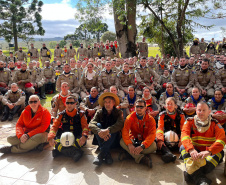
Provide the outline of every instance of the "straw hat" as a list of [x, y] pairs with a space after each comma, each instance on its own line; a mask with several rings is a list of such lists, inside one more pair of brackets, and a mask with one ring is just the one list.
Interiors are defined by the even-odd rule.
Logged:
[[106, 92], [102, 94], [101, 94], [98, 100], [99, 105], [102, 107], [104, 106], [104, 98], [109, 96], [114, 98], [115, 100], [115, 106], [118, 106], [120, 102], [119, 97], [115, 94], [110, 92]]

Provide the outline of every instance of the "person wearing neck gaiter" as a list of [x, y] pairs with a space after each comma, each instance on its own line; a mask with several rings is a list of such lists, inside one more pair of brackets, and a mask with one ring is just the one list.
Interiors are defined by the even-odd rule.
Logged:
[[15, 114], [20, 112], [24, 109], [25, 105], [25, 94], [22, 90], [18, 89], [18, 85], [16, 83], [12, 83], [11, 85], [11, 89], [6, 93], [2, 100], [4, 107], [3, 115], [1, 119], [2, 122], [7, 120], [12, 121]]
[[223, 94], [225, 94], [226, 92], [226, 56], [223, 58], [224, 68], [220, 69], [217, 74], [216, 77], [216, 87], [222, 90]]
[[78, 100], [80, 90], [78, 78], [77, 80], [76, 76], [72, 73], [71, 72], [71, 68], [69, 64], [65, 64], [63, 69], [64, 69], [63, 73], [59, 75], [58, 79], [57, 77], [56, 85], [56, 89], [59, 93], [61, 90], [61, 86], [62, 82], [67, 82], [69, 86], [69, 89], [73, 95], [74, 97], [75, 95]]
[[140, 99], [136, 101], [135, 106], [135, 111], [130, 114], [126, 119], [122, 131], [122, 139], [120, 140], [120, 144], [125, 151], [120, 153], [118, 159], [121, 161], [128, 158], [133, 157], [136, 163], [140, 163], [152, 168], [152, 161], [150, 155], [150, 153], [156, 151], [156, 143], [154, 142], [156, 135], [156, 123], [153, 117], [148, 114], [146, 110], [147, 110], [145, 101], [141, 99]]
[[170, 97], [174, 97], [174, 98], [176, 101], [177, 107], [178, 105], [179, 109], [182, 103], [180, 96], [176, 91], [175, 93], [174, 87], [172, 82], [168, 82], [166, 85], [166, 91], [164, 92], [160, 95], [159, 104], [162, 111], [165, 110], [165, 100]]
[[199, 45], [199, 41], [197, 38], [193, 40], [193, 44], [190, 48], [189, 55], [191, 56], [192, 55], [196, 55], [201, 53], [201, 50]]
[[201, 91], [201, 95], [205, 97], [212, 98], [214, 95], [215, 76], [215, 74], [213, 70], [211, 69], [209, 69], [209, 61], [206, 57], [205, 59], [203, 59], [201, 63], [201, 67], [200, 70], [197, 70], [195, 76], [195, 86], [199, 88]]
[[194, 84], [194, 75], [192, 71], [193, 70], [188, 69], [186, 62], [184, 57], [181, 57], [179, 63], [179, 67], [173, 71], [172, 75], [171, 80], [176, 90], [180, 95], [183, 98], [187, 96], [191, 93], [192, 89], [192, 87]]
[[54, 59], [56, 56], [56, 60], [58, 60], [62, 62], [62, 58], [61, 55], [63, 51], [60, 47], [59, 44], [57, 44], [55, 49], [54, 50]]
[[[197, 105], [200, 101], [201, 102], [206, 100], [200, 95], [200, 90], [196, 87], [195, 86], [192, 90], [192, 95], [185, 100], [182, 104], [181, 106], [181, 110], [183, 110], [185, 112], [186, 116], [191, 117], [195, 116], [195, 112]], [[192, 103], [192, 104], [196, 106], [194, 107], [184, 108], [187, 103]], [[194, 114], [192, 114], [193, 112]]]
[[49, 61], [45, 61], [45, 68], [43, 70], [43, 78], [45, 82], [45, 92], [49, 94], [55, 93], [55, 76], [56, 78], [55, 70], [50, 66], [50, 62]]
[[[62, 154], [68, 157], [72, 157], [72, 159], [76, 162], [82, 157], [83, 153], [83, 152], [81, 148], [82, 147], [87, 144], [86, 143], [88, 136], [88, 126], [86, 118], [84, 114], [84, 113], [78, 111], [76, 107], [76, 103], [77, 101], [75, 97], [71, 96], [70, 96], [65, 99], [66, 110], [62, 111], [54, 121], [53, 126], [52, 126], [48, 135], [48, 139], [50, 146], [54, 146], [55, 149], [52, 151], [52, 155], [55, 159], [59, 154]], [[61, 140], [64, 132], [71, 132], [74, 136], [74, 141], [71, 145], [66, 147], [65, 144], [67, 143], [62, 143]]]
[[[76, 55], [77, 59], [81, 60], [82, 62], [86, 57], [87, 59], [87, 49], [83, 47], [83, 45], [81, 42], [80, 46], [81, 47], [77, 49], [77, 51]], [[78, 56], [79, 54], [79, 58]]]
[[15, 52], [15, 56], [17, 56], [17, 60], [22, 61], [28, 62], [27, 61], [27, 54], [23, 51], [22, 47], [19, 47], [19, 51], [17, 51]]
[[181, 138], [182, 144], [180, 148], [181, 155], [184, 161], [186, 170], [184, 173], [185, 181], [189, 182], [193, 182], [195, 184], [200, 185], [204, 184], [209, 185], [211, 184], [211, 180], [206, 177], [206, 174], [210, 173], [219, 163], [223, 161], [224, 155], [224, 151], [223, 151], [225, 144], [226, 140], [225, 136], [225, 132], [222, 126], [214, 119], [210, 115], [211, 111], [208, 106], [206, 102], [202, 102], [197, 105], [196, 113], [197, 115], [193, 118], [188, 118], [183, 126], [181, 134]]
[[0, 92], [4, 95], [8, 90], [9, 89], [12, 82], [11, 74], [10, 71], [4, 68], [4, 62], [0, 61]]
[[68, 60], [68, 64], [70, 60], [70, 59], [74, 59], [76, 54], [76, 52], [75, 47], [74, 49], [72, 44], [71, 43], [68, 49], [67, 48]]
[[[226, 102], [223, 96], [223, 92], [219, 89], [216, 89], [214, 95], [215, 96], [211, 99], [209, 99], [208, 104], [210, 106], [212, 117], [218, 120], [221, 124], [222, 125], [225, 127], [226, 112], [225, 113], [226, 106]], [[221, 111], [221, 114], [214, 114], [219, 111], [220, 111]]]
[[39, 61], [39, 53], [37, 48], [35, 48], [33, 43], [31, 43], [31, 47], [28, 51], [28, 53], [27, 53], [30, 58], [30, 61], [36, 60], [34, 61]]
[[159, 76], [156, 72], [151, 69], [148, 68], [146, 64], [147, 62], [146, 57], [142, 57], [140, 61], [139, 62], [140, 64], [136, 67], [135, 72], [135, 77], [137, 81], [137, 84], [139, 88], [137, 89], [137, 93], [140, 97], [142, 95], [142, 91], [143, 87], [147, 87], [151, 90], [151, 94], [154, 95], [156, 95], [159, 88], [160, 87], [158, 83]]
[[[162, 156], [162, 160], [166, 163], [173, 162], [176, 160], [176, 156], [169, 150], [172, 149], [177, 149], [177, 151], [179, 146], [180, 148], [181, 142], [180, 138], [181, 134], [181, 131], [185, 121], [185, 117], [183, 113], [179, 110], [178, 111], [177, 106], [175, 98], [171, 97], [170, 97], [166, 99], [165, 104], [166, 111], [164, 111], [159, 114], [158, 127], [156, 135], [157, 141], [157, 146], [159, 151], [160, 149]], [[166, 136], [172, 134], [172, 136], [173, 140], [167, 140], [170, 139]], [[179, 140], [176, 140], [176, 135]]]
[[90, 95], [90, 91], [92, 87], [98, 87], [98, 73], [93, 70], [94, 68], [94, 67], [93, 63], [89, 62], [86, 67], [87, 68], [83, 74], [82, 74], [80, 82], [81, 90], [80, 95], [82, 99], [82, 100], [88, 95]]
[[26, 96], [26, 103], [28, 106], [28, 100], [31, 95], [35, 93], [35, 90], [32, 83], [31, 74], [27, 68], [27, 64], [24, 62], [23, 61], [21, 69], [16, 72], [14, 77], [13, 82], [18, 84], [19, 89], [23, 90], [25, 92]]
[[42, 63], [42, 68], [44, 68], [45, 62], [46, 61], [50, 61], [51, 59], [52, 54], [50, 50], [47, 48], [45, 43], [43, 43], [43, 46], [40, 50], [40, 59]]

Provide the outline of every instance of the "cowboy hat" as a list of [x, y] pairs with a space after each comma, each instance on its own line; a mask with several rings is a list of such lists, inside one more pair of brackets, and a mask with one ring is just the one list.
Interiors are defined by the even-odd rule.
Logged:
[[115, 106], [118, 106], [120, 102], [120, 101], [117, 95], [113, 93], [109, 92], [104, 92], [106, 93], [101, 94], [98, 100], [99, 105], [102, 107], [104, 106], [104, 98], [108, 97], [109, 96], [114, 98], [115, 100]]

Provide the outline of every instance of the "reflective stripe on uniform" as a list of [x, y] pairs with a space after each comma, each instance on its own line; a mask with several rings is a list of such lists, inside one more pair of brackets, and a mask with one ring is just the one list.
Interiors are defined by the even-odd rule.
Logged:
[[187, 139], [191, 140], [192, 139], [188, 136], [185, 136], [180, 140], [183, 141]]
[[219, 162], [221, 160], [222, 156], [222, 154], [220, 153], [218, 153], [215, 155], [219, 158]]
[[224, 146], [225, 146], [225, 142], [221, 140], [216, 140], [216, 142], [220, 143]]
[[56, 132], [52, 130], [51, 129], [50, 133], [54, 133], [56, 136]]
[[58, 149], [59, 152], [61, 152], [62, 146], [63, 145], [59, 144]]
[[207, 159], [206, 160], [210, 162], [216, 167], [218, 164], [216, 160], [214, 159], [212, 158], [214, 157], [209, 156], [205, 158]]
[[192, 141], [192, 144], [196, 146], [211, 146], [213, 144], [211, 143], [212, 144], [207, 143], [209, 144], [202, 144], [195, 142]]
[[187, 161], [190, 157], [184, 159], [184, 163], [185, 165]]
[[186, 153], [187, 154], [189, 153], [185, 151], [187, 150], [183, 150], [182, 149], [181, 154], [183, 157]]
[[165, 133], [161, 130], [157, 130], [157, 133], [161, 133], [163, 134]]
[[204, 137], [200, 136], [199, 136], [192, 137], [192, 140], [198, 140], [207, 141], [211, 141], [215, 142], [216, 140], [216, 138], [214, 137]]

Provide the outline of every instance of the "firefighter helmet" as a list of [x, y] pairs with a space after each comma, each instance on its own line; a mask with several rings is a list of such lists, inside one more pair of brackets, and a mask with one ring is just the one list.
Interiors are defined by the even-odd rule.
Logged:
[[168, 147], [172, 147], [177, 146], [179, 142], [179, 138], [177, 134], [178, 133], [176, 133], [173, 131], [169, 131], [164, 134], [165, 138], [165, 142]]
[[74, 144], [75, 138], [73, 134], [74, 133], [69, 132], [65, 132], [61, 135], [60, 142], [62, 145], [62, 146], [67, 147], [72, 146]]

